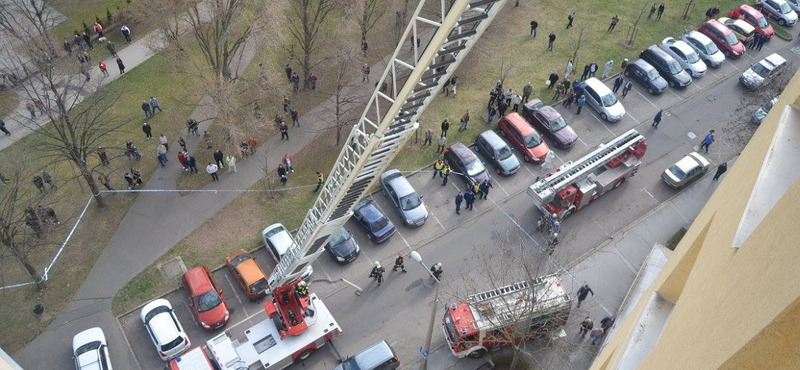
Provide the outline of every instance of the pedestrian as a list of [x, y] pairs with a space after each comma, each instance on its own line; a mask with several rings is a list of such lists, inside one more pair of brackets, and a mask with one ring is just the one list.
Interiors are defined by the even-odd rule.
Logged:
[[446, 144], [446, 136], [440, 136], [437, 140], [437, 153], [442, 152], [440, 153], [444, 153], [444, 151]]
[[450, 79], [448, 79], [443, 82], [443, 88], [442, 92], [446, 94], [446, 96], [449, 96], [450, 88]]
[[187, 164], [187, 152], [185, 151], [180, 151], [177, 156], [179, 163], [183, 166], [184, 170], [184, 171], [188, 171], [189, 168]]
[[146, 139], [149, 140], [152, 138], [152, 129], [147, 122], [144, 122], [142, 126], [142, 130], [146, 136]]
[[612, 18], [611, 21], [609, 28], [608, 27], [607, 32], [613, 31], [619, 21], [619, 19], [618, 15], [615, 14]]
[[507, 109], [508, 108], [508, 104], [503, 100], [498, 103], [498, 112], [500, 116], [500, 117], [504, 117]]
[[26, 224], [34, 231], [36, 238], [42, 238], [42, 230], [40, 221], [35, 212], [31, 207], [26, 207]]
[[369, 66], [367, 63], [364, 63], [361, 70], [362, 72], [362, 82], [369, 82], [370, 67]]
[[627, 79], [626, 83], [624, 85], [622, 96], [622, 98], [625, 98], [630, 90], [632, 89], [633, 85], [630, 79]]
[[432, 166], [433, 170], [433, 174], [432, 178], [435, 178], [437, 174], [438, 173], [441, 179], [443, 177], [442, 172], [444, 168], [445, 164], [442, 158], [440, 158], [436, 160]]
[[[468, 124], [471, 117], [469, 108], [462, 117], [461, 120], [461, 124], [459, 128], [459, 131], [464, 131], [468, 128]], [[515, 95], [515, 99], [520, 97], [517, 95]]]
[[560, 96], [564, 94], [565, 88], [563, 84], [558, 84], [556, 91], [553, 97], [552, 96], [552, 101], [556, 101]]
[[455, 99], [457, 92], [457, 87], [459, 80], [460, 79], [456, 76], [452, 76], [450, 84], [451, 83], [453, 96]]
[[597, 327], [599, 328], [594, 328], [590, 333], [591, 343], [592, 345], [596, 345], [599, 340], [600, 340], [604, 333], [604, 329]]
[[316, 88], [317, 76], [312, 73], [310, 73], [308, 79], [309, 84], [312, 90], [315, 90]]
[[585, 64], [582, 75], [581, 74], [580, 80], [586, 80], [590, 72], [590, 64]]
[[379, 261], [375, 261], [369, 277], [378, 282], [378, 286], [382, 285], [383, 279], [383, 274], [386, 270], [381, 266]]
[[708, 153], [710, 145], [715, 141], [714, 134], [715, 130], [711, 129], [709, 132], [705, 137], [702, 142], [699, 149], [703, 149], [705, 146], [705, 152]]
[[120, 57], [117, 57], [116, 60], [120, 73], [120, 74], [124, 74], [125, 72], [125, 68], [126, 68], [123, 62]]
[[286, 168], [283, 163], [280, 163], [277, 169], [278, 176], [281, 177], [287, 175], [287, 171]]
[[655, 116], [654, 119], [653, 123], [650, 125], [653, 127], [657, 129], [657, 128], [660, 123], [662, 119], [662, 117], [663, 109], [659, 109], [659, 110]]
[[286, 186], [288, 179], [286, 175], [281, 175], [279, 181], [281, 182], [282, 186]]
[[553, 51], [554, 49], [554, 42], [556, 39], [556, 34], [552, 32], [551, 32], [548, 37], [548, 49], [549, 51]]
[[587, 333], [593, 329], [593, 321], [587, 316], [580, 325], [579, 332], [580, 335], [583, 339]]
[[290, 80], [293, 86], [293, 90], [296, 94], [299, 90], [299, 85], [300, 79], [296, 72], [293, 72]]
[[530, 35], [534, 37], [532, 38], [536, 38], [536, 30], [538, 26], [538, 22], [536, 20], [532, 20], [530, 23]]
[[104, 61], [100, 61], [98, 66], [104, 76], [109, 76], [109, 74], [107, 70], [107, 65]]
[[203, 138], [207, 145], [207, 149], [211, 149], [213, 146], [213, 142], [211, 134], [207, 131], [204, 131], [204, 133], [202, 137]]
[[557, 82], [559, 81], [559, 77], [557, 73], [554, 71], [549, 75], [547, 86], [548, 84], [548, 89], [552, 89]]
[[456, 211], [457, 215], [460, 215], [460, 210], [461, 204], [464, 199], [464, 198], [462, 194], [459, 190], [455, 198]]
[[35, 186], [40, 192], [44, 192], [46, 190], [44, 184], [44, 182], [40, 174], [35, 174], [32, 180], [32, 181]]
[[615, 322], [615, 317], [611, 316], [607, 316], [601, 320], [601, 329], [603, 329], [604, 333], [607, 333], [610, 328], [612, 327]]
[[624, 80], [623, 75], [621, 72], [620, 74], [618, 74], [614, 81], [612, 91], [615, 93], [617, 93], [620, 87], [621, 87]]
[[487, 113], [487, 123], [491, 124], [497, 112], [495, 108], [491, 103], [487, 108], [488, 112]]
[[627, 58], [623, 58], [623, 59], [620, 65], [621, 71], [623, 71], [624, 72], [627, 67], [628, 63], [629, 62]]
[[92, 28], [95, 33], [98, 34], [98, 38], [102, 38], [104, 37], [103, 33], [103, 29], [101, 23], [98, 21], [97, 21], [93, 24]]
[[442, 176], [443, 180], [441, 186], [445, 186], [447, 184], [449, 177], [450, 173], [452, 172], [451, 167], [447, 164], [445, 163], [444, 167], [441, 173], [442, 173]]
[[651, 19], [652, 16], [656, 11], [657, 10], [656, 5], [654, 2], [650, 10], [648, 15], [648, 19]]
[[5, 122], [1, 119], [0, 120], [0, 131], [1, 131], [6, 135], [4, 136], [9, 136], [11, 135], [10, 131], [6, 128], [6, 126]]
[[760, 35], [759, 40], [758, 38], [757, 49], [759, 51], [761, 51], [764, 44], [768, 39], [769, 38], [763, 35]]
[[614, 62], [613, 60], [610, 60], [605, 63], [603, 72], [601, 78], [603, 79], [608, 78], [613, 68]]
[[570, 109], [573, 102], [575, 98], [575, 94], [574, 90], [569, 90], [567, 94], [566, 98], [564, 101], [563, 106], [567, 108], [568, 109]]
[[115, 44], [111, 41], [109, 40], [107, 43], [107, 49], [110, 53], [112, 57], [117, 57], [117, 53]]
[[181, 135], [178, 140], [178, 143], [181, 147], [183, 151], [188, 151], [186, 145], [186, 143], [183, 137]]
[[67, 54], [71, 55], [72, 51], [72, 47], [70, 42], [65, 38], [64, 41], [63, 46]]
[[321, 188], [324, 183], [324, 178], [323, 174], [319, 171], [316, 171], [317, 183], [317, 185], [314, 191], [315, 193]]
[[423, 146], [428, 145], [428, 146], [432, 145], [432, 141], [433, 131], [431, 128], [428, 128], [425, 133], [424, 136], [425, 137], [424, 141]]
[[665, 9], [665, 4], [662, 2], [659, 6], [657, 12], [657, 20], [660, 20], [663, 13]]
[[165, 146], [163, 144], [159, 144], [157, 148], [157, 157], [159, 164], [163, 167], [165, 167], [166, 163], [167, 163], [168, 159], [166, 155], [167, 151]]
[[567, 30], [573, 26], [573, 22], [575, 17], [575, 13], [573, 12], [568, 15], [568, 23], [566, 27]]
[[50, 186], [50, 190], [56, 188], [54, 181], [48, 171], [44, 170], [43, 170], [41, 174], [42, 178], [44, 182], [45, 183]]
[[585, 104], [586, 100], [585, 95], [582, 95], [578, 98], [577, 103], [577, 110], [576, 114], [578, 115], [580, 114], [582, 109]]
[[516, 94], [512, 97], [513, 105], [512, 111], [517, 112], [518, 112], [519, 106], [522, 101], [521, 96]]
[[232, 155], [227, 156], [226, 161], [228, 168], [227, 173], [231, 173], [231, 172], [235, 173], [237, 172], [236, 167], [236, 158], [235, 156], [231, 154]]
[[[284, 96], [282, 102], [283, 109], [284, 113], [289, 114], [291, 110], [291, 105], [290, 107], [291, 102], [290, 99], [286, 96]], [[279, 123], [283, 121], [283, 117], [279, 115], [276, 115], [276, 121], [278, 120], [280, 121], [276, 123]]]
[[591, 62], [590, 65], [590, 70], [589, 77], [595, 77], [595, 75], [598, 69], [598, 65], [594, 62]]
[[399, 252], [396, 257], [394, 266], [393, 267], [393, 271], [397, 271], [398, 267], [403, 273], [407, 273], [407, 271], [404, 267], [404, 256], [402, 252]]
[[188, 119], [190, 120], [187, 120], [187, 135], [191, 135], [193, 134], [196, 136], [200, 136], [198, 128], [199, 128], [199, 124], [196, 120], [192, 119]]
[[224, 158], [222, 151], [218, 149], [213, 152], [213, 157], [215, 161], [216, 166], [219, 168], [224, 168], [223, 162]]
[[511, 105], [512, 100], [514, 95], [513, 90], [509, 88], [504, 94], [504, 100], [506, 104], [507, 105]]
[[291, 82], [292, 73], [292, 69], [289, 64], [287, 64], [285, 69], [285, 73], [288, 81]]
[[[251, 137], [246, 143], [249, 149], [251, 154], [255, 154], [257, 150], [258, 142], [255, 138], [256, 137]], [[243, 157], [247, 157], [247, 153], [246, 152], [243, 156]]]
[[211, 176], [212, 180], [212, 182], [215, 181], [219, 181], [219, 178], [217, 173], [218, 171], [218, 166], [210, 162], [209, 162], [206, 168], [206, 172]]
[[85, 44], [86, 42], [86, 44], [89, 49], [89, 50], [93, 50], [93, 45], [91, 41], [91, 37], [85, 32], [82, 32], [82, 37]]
[[748, 49], [754, 49], [757, 47], [758, 41], [760, 38], [760, 34], [756, 33], [753, 36], [745, 42], [745, 47]]
[[527, 102], [529, 99], [532, 93], [532, 86], [531, 82], [528, 82], [523, 88], [523, 92], [522, 99], [523, 103]]
[[439, 282], [443, 273], [443, 268], [442, 270], [443, 265], [440, 261], [434, 265], [430, 269], [434, 279]]
[[145, 100], [142, 100], [141, 107], [141, 108], [144, 112], [145, 116], [145, 119], [149, 118], [153, 115], [151, 111], [151, 107], [149, 103]]
[[484, 200], [488, 199], [489, 188], [493, 188], [491, 177], [489, 177], [480, 184], [480, 189], [479, 198]]
[[186, 161], [186, 163], [190, 171], [190, 173], [198, 173], [198, 169], [196, 165], [196, 160], [193, 156], [188, 153], [185, 153]]
[[106, 175], [102, 172], [98, 172], [98, 182], [102, 185], [108, 190], [110, 191], [114, 191], [115, 189], [111, 186], [110, 181]]
[[718, 166], [716, 173], [713, 178], [714, 181], [717, 181], [727, 170], [727, 164], [725, 161]]
[[471, 190], [468, 190], [464, 193], [463, 198], [464, 202], [465, 200], [465, 209], [469, 210], [473, 210], [473, 206], [475, 201], [476, 196], [475, 195]]
[[449, 129], [449, 123], [445, 118], [441, 124], [441, 137], [445, 137], [447, 136], [447, 132]]
[[128, 43], [131, 43], [131, 31], [129, 27], [127, 25], [123, 25], [120, 30], [124, 37]]
[[574, 66], [572, 60], [569, 60], [566, 66], [565, 70], [564, 79], [567, 80], [573, 71], [574, 70]]
[[298, 112], [295, 110], [290, 110], [290, 115], [292, 119], [293, 123], [293, 127], [297, 126], [298, 128], [300, 125], [298, 116]]
[[577, 306], [579, 309], [582, 303], [587, 297], [589, 293], [591, 293], [593, 297], [594, 294], [592, 290], [587, 283], [581, 287], [579, 289], [577, 293], [578, 298], [578, 302]]
[[102, 146], [98, 146], [100, 147], [96, 148], [96, 152], [98, 156], [101, 161], [101, 165], [105, 166], [110, 164], [105, 148]]
[[286, 122], [281, 122], [279, 128], [281, 135], [281, 140], [285, 139], [284, 138], [289, 142], [288, 127], [285, 123]]
[[160, 113], [161, 111], [163, 114], [163, 111], [159, 104], [158, 100], [155, 98], [151, 96], [150, 101], [149, 99], [149, 104], [151, 108], [152, 115], [154, 115], [157, 108], [158, 109]]
[[159, 142], [162, 146], [163, 144], [168, 152], [169, 149], [168, 140], [166, 136], [162, 133], [159, 138]]

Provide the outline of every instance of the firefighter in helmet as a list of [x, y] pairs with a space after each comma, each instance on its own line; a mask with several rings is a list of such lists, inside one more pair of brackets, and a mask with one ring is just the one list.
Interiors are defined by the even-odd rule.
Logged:
[[369, 276], [371, 278], [378, 282], [378, 286], [382, 285], [383, 278], [383, 274], [386, 270], [381, 266], [379, 261], [375, 261], [374, 266]]
[[437, 281], [441, 280], [441, 276], [443, 272], [442, 268], [443, 264], [440, 262], [438, 263], [437, 263], [431, 267], [431, 272], [434, 277]]
[[306, 282], [304, 281], [300, 281], [297, 285], [295, 291], [296, 295], [301, 298], [307, 297], [308, 295], [308, 287]]
[[399, 252], [395, 261], [395, 264], [393, 268], [393, 271], [397, 271], [398, 268], [402, 270], [402, 272], [406, 273], [407, 272], [404, 267], [404, 257], [402, 252]]

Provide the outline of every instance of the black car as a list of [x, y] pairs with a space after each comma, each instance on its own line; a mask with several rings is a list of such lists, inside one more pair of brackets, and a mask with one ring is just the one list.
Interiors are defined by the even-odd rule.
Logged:
[[640, 53], [639, 57], [655, 68], [659, 73], [668, 83], [670, 87], [685, 87], [692, 83], [692, 78], [680, 65], [674, 58], [655, 45], [652, 45]]
[[539, 132], [544, 134], [556, 147], [564, 149], [572, 147], [578, 141], [578, 136], [575, 132], [566, 122], [559, 112], [551, 106], [546, 105], [539, 99], [532, 99], [523, 106], [523, 117]]
[[374, 205], [372, 201], [365, 199], [356, 206], [354, 212], [353, 217], [363, 226], [367, 233], [369, 239], [377, 243], [381, 243], [389, 239], [396, 232], [396, 228], [390, 220]]
[[657, 94], [666, 90], [668, 86], [667, 82], [654, 67], [642, 59], [637, 59], [635, 62], [629, 63], [624, 72], [624, 75], [645, 86], [649, 94]]
[[462, 143], [455, 143], [444, 151], [444, 159], [454, 172], [461, 174], [467, 184], [471, 186], [476, 183], [481, 183], [489, 178], [489, 176], [484, 165], [477, 156], [469, 147]]
[[340, 264], [346, 264], [355, 260], [358, 256], [360, 252], [360, 246], [357, 244], [349, 230], [343, 227], [335, 234], [331, 237], [326, 248], [334, 260]]

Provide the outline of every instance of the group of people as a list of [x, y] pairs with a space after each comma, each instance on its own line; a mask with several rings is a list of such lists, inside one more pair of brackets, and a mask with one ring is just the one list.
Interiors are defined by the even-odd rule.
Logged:
[[[377, 284], [379, 287], [382, 283], [384, 278], [383, 275], [386, 271], [379, 261], [375, 261], [369, 275]], [[431, 266], [430, 270], [431, 278], [438, 282], [440, 281], [443, 273], [443, 264], [439, 262]], [[396, 257], [392, 271], [398, 271], [399, 268], [404, 273], [408, 273], [404, 266], [404, 254], [400, 251]]]
[[47, 184], [51, 190], [56, 188], [55, 183], [48, 171], [44, 170], [42, 172], [34, 175], [32, 181], [36, 188], [41, 192], [48, 191], [44, 184]]
[[456, 214], [460, 216], [460, 210], [462, 202], [465, 202], [465, 209], [469, 210], [473, 210], [475, 200], [480, 199], [486, 200], [488, 197], [489, 189], [493, 187], [491, 180], [491, 178], [488, 178], [482, 182], [477, 182], [473, 184], [464, 192], [458, 191], [455, 198]]
[[41, 238], [45, 230], [53, 226], [61, 225], [54, 210], [48, 206], [39, 205], [35, 211], [32, 207], [27, 207], [25, 210], [25, 223], [33, 230], [36, 237]]
[[600, 327], [594, 327], [594, 323], [588, 315], [580, 325], [579, 334], [581, 338], [585, 338], [586, 334], [589, 333], [592, 345], [596, 345], [600, 340], [604, 334], [606, 334], [611, 327], [614, 323], [616, 319], [612, 316], [608, 316], [602, 319]]

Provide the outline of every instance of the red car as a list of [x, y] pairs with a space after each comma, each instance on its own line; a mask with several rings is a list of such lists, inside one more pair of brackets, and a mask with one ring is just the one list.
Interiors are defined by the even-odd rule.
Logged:
[[500, 134], [508, 139], [513, 146], [522, 153], [525, 162], [533, 161], [538, 162], [543, 162], [551, 149], [534, 128], [523, 118], [517, 112], [512, 112], [499, 120]]
[[213, 330], [224, 326], [229, 321], [230, 313], [222, 295], [222, 291], [215, 282], [208, 269], [202, 265], [188, 270], [183, 276], [182, 280], [183, 286], [188, 296], [189, 305], [194, 312], [203, 329]]
[[712, 19], [702, 24], [698, 31], [702, 33], [708, 37], [716, 44], [726, 57], [737, 58], [744, 54], [746, 50], [744, 45], [737, 37], [731, 29], [714, 19]]
[[761, 12], [748, 5], [744, 4], [737, 8], [730, 11], [727, 15], [731, 18], [737, 18], [745, 21], [754, 27], [757, 33], [770, 38], [774, 35], [774, 29]]

